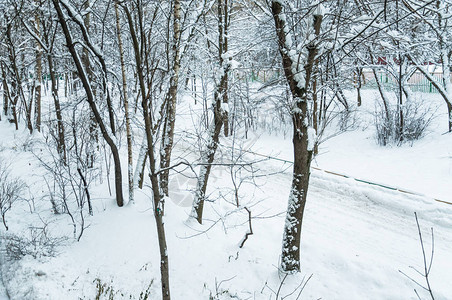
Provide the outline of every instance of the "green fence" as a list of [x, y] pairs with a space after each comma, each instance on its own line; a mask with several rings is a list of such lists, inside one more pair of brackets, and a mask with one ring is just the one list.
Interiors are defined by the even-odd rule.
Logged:
[[[434, 93], [438, 93], [438, 91], [428, 79], [420, 72], [415, 72], [408, 81], [407, 85], [413, 92]], [[387, 90], [391, 90], [393, 91], [398, 89], [398, 85], [397, 81], [393, 76], [386, 72], [378, 72], [377, 75], [384, 88]], [[377, 88], [376, 82], [374, 76], [373, 72], [364, 72], [363, 75], [364, 77], [363, 88]], [[431, 73], [430, 75], [434, 77], [438, 82], [442, 82], [442, 73]]]

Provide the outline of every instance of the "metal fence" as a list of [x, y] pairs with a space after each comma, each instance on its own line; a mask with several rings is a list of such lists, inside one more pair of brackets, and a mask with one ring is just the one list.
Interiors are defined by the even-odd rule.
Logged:
[[[277, 79], [282, 75], [282, 71], [280, 69], [274, 68], [255, 70], [248, 68], [238, 68], [233, 70], [233, 78], [240, 80], [251, 82], [259, 82], [263, 83]], [[438, 91], [428, 79], [420, 72], [416, 71], [409, 79], [407, 84], [413, 92], [434, 93], [438, 93]], [[389, 72], [383, 71], [378, 71], [377, 75], [384, 88], [387, 90], [397, 90], [398, 88], [397, 79], [392, 76]], [[363, 73], [362, 88], [377, 89], [376, 81], [373, 72], [369, 70], [365, 70]], [[442, 82], [443, 73], [435, 71], [430, 73], [440, 84]], [[350, 88], [356, 87], [356, 77], [354, 77], [354, 81], [350, 80]], [[452, 83], [452, 76], [451, 81]]]
[[[433, 85], [425, 76], [425, 75], [418, 71], [416, 71], [408, 80], [407, 84], [413, 92], [434, 93], [438, 93], [438, 91]], [[377, 75], [384, 88], [388, 90], [395, 90], [398, 88], [398, 84], [396, 78], [395, 78], [387, 72], [383, 71], [378, 71]], [[363, 74], [364, 79], [363, 84], [363, 88], [377, 88], [376, 81], [373, 72], [369, 71], [365, 71]], [[429, 74], [439, 82], [442, 83], [443, 75], [441, 72], [433, 72]], [[452, 77], [451, 80], [452, 83]]]

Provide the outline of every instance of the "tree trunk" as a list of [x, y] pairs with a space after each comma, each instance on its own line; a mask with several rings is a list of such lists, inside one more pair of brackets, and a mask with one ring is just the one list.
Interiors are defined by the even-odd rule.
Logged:
[[219, 31], [218, 50], [218, 56], [220, 68], [222, 72], [219, 83], [217, 84], [214, 96], [214, 119], [210, 129], [210, 135], [206, 149], [202, 155], [202, 163], [198, 179], [191, 215], [191, 217], [196, 219], [202, 225], [202, 220], [203, 210], [208, 181], [210, 176], [211, 168], [219, 142], [220, 133], [225, 121], [225, 113], [221, 106], [225, 100], [227, 104], [228, 74], [229, 64], [224, 62], [224, 55], [227, 50], [227, 40], [225, 34], [225, 29], [227, 17], [227, 0], [218, 0], [218, 27]]
[[114, 141], [111, 137], [102, 119], [97, 107], [91, 85], [83, 66], [80, 58], [75, 48], [75, 44], [73, 42], [72, 37], [61, 8], [59, 0], [52, 0], [54, 6], [57, 12], [58, 18], [60, 23], [66, 40], [66, 44], [76, 66], [78, 74], [80, 78], [86, 94], [86, 98], [90, 106], [95, 118], [95, 120], [99, 126], [103, 137], [109, 146], [113, 156], [115, 169], [115, 178], [116, 200], [118, 206], [123, 206], [122, 179], [120, 160], [118, 149]]
[[25, 111], [27, 127], [32, 135], [33, 129], [31, 114], [31, 110], [32, 100], [30, 102], [30, 106], [27, 102], [23, 90], [21, 76], [17, 63], [19, 60], [16, 54], [14, 43], [12, 39], [11, 30], [11, 24], [9, 24], [6, 31], [6, 36], [8, 44], [8, 54], [11, 65], [14, 81], [15, 85], [13, 90], [15, 95], [10, 99], [14, 99], [12, 105], [12, 111], [14, 119], [16, 126], [16, 131], [18, 128], [17, 105], [19, 97], [21, 100]]
[[4, 66], [2, 62], [0, 62], [0, 65], [2, 73], [3, 97], [3, 114], [6, 116], [8, 116], [10, 102], [10, 96], [9, 89], [7, 81], [7, 74], [6, 74]]
[[154, 214], [157, 229], [160, 255], [160, 266], [161, 276], [162, 298], [164, 300], [170, 300], [169, 269], [169, 262], [162, 210], [163, 204], [163, 198], [160, 191], [158, 175], [156, 171], [156, 164], [154, 150], [154, 142], [152, 121], [149, 108], [143, 72], [143, 66], [141, 56], [140, 48], [134, 26], [132, 17], [126, 5], [122, 5], [127, 16], [135, 56], [138, 80], [141, 96], [141, 101], [145, 124], [145, 129], [150, 167], [151, 172], [150, 177], [153, 194]]
[[[98, 142], [96, 121], [93, 113], [91, 111], [90, 115], [89, 132], [89, 141], [87, 147], [87, 151], [86, 155], [87, 165], [88, 168], [93, 168], [94, 164], [95, 154], [94, 155], [95, 148]], [[93, 78], [93, 74], [90, 62], [89, 54], [89, 50], [87, 48], [83, 48], [82, 53], [81, 61], [85, 71], [86, 71], [87, 77], [90, 83], [92, 82]], [[83, 19], [83, 24], [88, 31], [90, 27], [90, 12], [87, 12]], [[84, 9], [88, 9], [91, 1], [87, 0], [84, 5]], [[96, 97], [96, 91], [97, 90], [93, 89], [93, 96]]]
[[55, 110], [57, 121], [58, 140], [57, 143], [57, 150], [60, 155], [63, 159], [64, 162], [66, 162], [66, 155], [65, 134], [64, 125], [62, 116], [61, 107], [58, 94], [58, 89], [53, 64], [53, 60], [52, 56], [49, 52], [47, 55], [49, 71], [51, 80], [51, 91], [54, 102]]
[[[202, 224], [202, 218], [206, 192], [211, 169], [212, 165], [219, 142], [219, 138], [223, 124], [223, 114], [221, 108], [221, 100], [220, 96], [221, 92], [221, 82], [215, 93], [214, 116], [214, 121], [211, 126], [210, 133], [210, 139], [207, 145], [207, 148], [203, 154], [201, 168], [199, 173], [195, 195], [195, 199], [193, 205], [191, 216], [197, 220], [199, 224]], [[225, 80], [222, 77], [221, 81]]]
[[357, 80], [357, 105], [359, 108], [362, 104], [361, 90], [362, 86], [362, 82], [361, 77], [363, 73], [363, 68], [359, 67], [356, 68]]
[[128, 94], [127, 89], [127, 81], [125, 64], [124, 59], [124, 54], [122, 40], [120, 29], [120, 19], [118, 7], [118, 0], [116, 0], [114, 6], [115, 6], [116, 24], [117, 35], [119, 48], [121, 68], [122, 82], [123, 95], [124, 101], [124, 105], [126, 124], [127, 145], [128, 153], [128, 176], [129, 198], [129, 203], [134, 203], [134, 187], [133, 166], [132, 135], [131, 130], [129, 110]]
[[[452, 132], [452, 116], [451, 112], [452, 106], [452, 85], [451, 81], [450, 64], [450, 59], [448, 53], [447, 55], [445, 48], [447, 47], [444, 45], [442, 45], [442, 49], [441, 59], [442, 63], [443, 77], [442, 79], [445, 92], [443, 96], [443, 98], [445, 98], [447, 104], [449, 120], [448, 118], [448, 128], [449, 132]], [[444, 97], [445, 95], [447, 99]]]
[[[300, 72], [299, 67], [290, 54], [291, 49], [287, 46], [286, 39], [290, 38], [285, 31], [287, 27], [286, 22], [286, 18], [280, 1], [272, 1], [272, 12], [274, 19], [279, 48], [283, 63], [284, 72], [295, 102], [295, 108], [292, 113], [293, 129], [294, 164], [292, 185], [289, 198], [283, 237], [282, 248], [281, 267], [283, 271], [289, 272], [300, 271], [300, 253], [301, 231], [304, 210], [309, 182], [310, 170], [310, 166], [313, 150], [312, 145], [312, 141], [309, 141], [308, 124], [304, 121], [307, 117], [307, 91], [310, 86], [311, 78], [316, 56], [318, 52], [318, 45], [313, 42], [308, 45], [308, 56], [304, 66], [305, 78], [304, 88], [295, 76], [294, 70]], [[316, 33], [319, 33], [322, 20], [322, 15], [314, 15], [314, 29]]]
[[[417, 70], [419, 70], [427, 79], [438, 91], [441, 96], [446, 103], [448, 110], [448, 117], [449, 115], [448, 124], [448, 131], [452, 133], [452, 116], [451, 112], [452, 108], [452, 83], [450, 83], [450, 79], [448, 81], [444, 78], [450, 78], [450, 71], [446, 68], [444, 63], [442, 63], [443, 74], [443, 82], [438, 82], [436, 78], [431, 75], [424, 67], [416, 63], [412, 57], [408, 55], [408, 59], [414, 64], [416, 65]], [[448, 58], [446, 57], [447, 60], [446, 63], [448, 62]]]
[[[228, 51], [228, 40], [229, 26], [230, 20], [229, 11], [228, 0], [223, 0], [224, 2], [222, 3], [223, 7], [223, 14], [220, 10], [218, 16], [221, 21], [220, 28], [223, 27], [223, 30], [220, 29], [220, 34], [220, 38], [223, 42], [222, 48], [225, 55]], [[224, 76], [223, 85], [223, 91], [222, 98], [223, 106], [228, 108], [223, 110], [223, 119], [224, 133], [225, 137], [229, 137], [229, 110], [228, 104], [229, 100], [228, 93], [228, 87], [229, 83], [228, 76], [228, 72], [225, 72]], [[230, 58], [227, 59], [230, 60]]]
[[399, 134], [399, 142], [403, 142], [404, 138], [404, 125], [403, 104], [403, 82], [404, 78], [403, 73], [403, 67], [402, 58], [400, 54], [399, 54], [398, 60], [399, 59], [398, 89], [399, 89], [398, 109], [399, 117], [399, 124], [398, 128]]
[[[40, 131], [41, 127], [41, 95], [42, 73], [42, 53], [41, 44], [38, 42], [35, 43], [37, 48], [36, 53], [36, 72], [35, 77], [36, 75], [35, 82], [35, 125], [37, 130]], [[36, 35], [40, 38], [40, 21], [39, 14], [40, 13], [36, 12], [35, 17], [35, 27]]]
[[160, 160], [160, 166], [162, 170], [160, 177], [160, 186], [165, 196], [169, 195], [168, 185], [169, 181], [169, 169], [172, 150], [174, 142], [175, 121], [176, 115], [177, 93], [179, 77], [180, 63], [180, 49], [179, 51], [181, 30], [180, 26], [181, 18], [181, 7], [180, 0], [175, 0], [173, 8], [173, 34], [172, 49], [173, 53], [172, 70], [170, 81], [170, 85], [166, 105], [166, 116], [162, 133], [162, 140]]
[[448, 102], [447, 104], [448, 112], [448, 131], [451, 132], [452, 132], [452, 103]]

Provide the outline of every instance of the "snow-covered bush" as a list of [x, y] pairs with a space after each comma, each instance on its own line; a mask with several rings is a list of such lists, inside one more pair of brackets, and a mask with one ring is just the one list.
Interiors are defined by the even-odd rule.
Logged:
[[12, 177], [10, 173], [9, 168], [3, 164], [0, 163], [0, 212], [3, 224], [6, 230], [8, 230], [8, 227], [6, 223], [6, 214], [11, 208], [14, 202], [20, 199], [22, 193], [24, 188], [24, 183], [20, 179]]
[[47, 257], [53, 257], [57, 255], [57, 248], [63, 244], [66, 240], [65, 238], [52, 236], [48, 231], [46, 223], [43, 227], [30, 227], [28, 234], [7, 234], [2, 237], [4, 248], [5, 256], [7, 260], [19, 260], [28, 254], [34, 258]]
[[101, 300], [106, 299], [104, 300], [125, 299], [129, 299], [146, 300], [151, 299], [152, 286], [154, 281], [152, 279], [146, 290], [144, 290], [136, 297], [130, 293], [127, 297], [127, 293], [115, 288], [112, 281], [109, 283], [102, 282], [101, 278], [97, 278], [93, 281], [96, 285], [96, 291], [95, 300]]
[[[374, 115], [374, 119], [376, 130], [376, 140], [379, 145], [384, 146], [391, 144], [400, 145], [405, 142], [412, 142], [421, 138], [425, 135], [427, 129], [434, 117], [434, 112], [432, 112], [431, 108], [416, 102], [407, 102], [402, 106], [400, 115], [400, 109], [395, 105], [388, 105], [384, 108], [383, 104], [376, 108]], [[403, 118], [401, 123], [401, 114]]]

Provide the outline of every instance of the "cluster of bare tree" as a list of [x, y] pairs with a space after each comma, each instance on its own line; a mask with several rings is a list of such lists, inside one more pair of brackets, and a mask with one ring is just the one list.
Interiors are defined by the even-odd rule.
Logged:
[[[134, 202], [134, 188], [142, 188], [148, 173], [159, 240], [163, 299], [170, 299], [168, 256], [163, 218], [171, 170], [183, 164], [199, 168], [191, 217], [202, 223], [209, 179], [221, 139], [238, 133], [241, 127], [252, 127], [257, 105], [269, 105], [251, 95], [248, 81], [231, 76], [238, 64], [245, 69], [273, 68], [281, 70], [279, 78], [265, 84], [260, 91], [272, 89], [280, 96], [275, 105], [291, 123], [293, 130], [294, 168], [283, 238], [281, 268], [285, 271], [300, 271], [300, 254], [301, 228], [309, 183], [310, 163], [325, 128], [335, 114], [347, 117], [353, 105], [342, 90], [355, 86], [358, 91], [357, 105], [361, 104], [362, 71], [365, 67], [373, 70], [387, 119], [389, 114], [387, 93], [376, 74], [379, 69], [386, 69], [397, 81], [397, 121], [400, 141], [407, 137], [403, 130], [406, 124], [403, 107], [411, 98], [407, 81], [416, 70], [422, 72], [439, 91], [447, 105], [449, 116], [449, 131], [452, 131], [452, 86], [450, 79], [452, 44], [450, 21], [452, 2], [448, 0], [347, 1], [331, 0], [307, 1], [229, 0], [113, 1], [67, 0], [2, 0], [0, 4], [2, 14], [0, 22], [0, 59], [2, 87], [2, 115], [18, 129], [23, 122], [31, 134], [35, 130], [42, 132], [54, 148], [57, 165], [77, 170], [71, 173], [79, 177], [80, 187], [92, 213], [86, 176], [96, 167], [113, 160], [115, 196], [118, 207], [125, 204], [120, 152], [122, 137], [126, 136], [128, 168], [128, 202]], [[195, 100], [202, 102], [204, 113], [202, 120], [205, 134], [197, 163], [172, 155], [175, 139], [178, 97], [190, 84]], [[429, 65], [437, 65], [443, 74], [441, 81], [430, 74]]]

